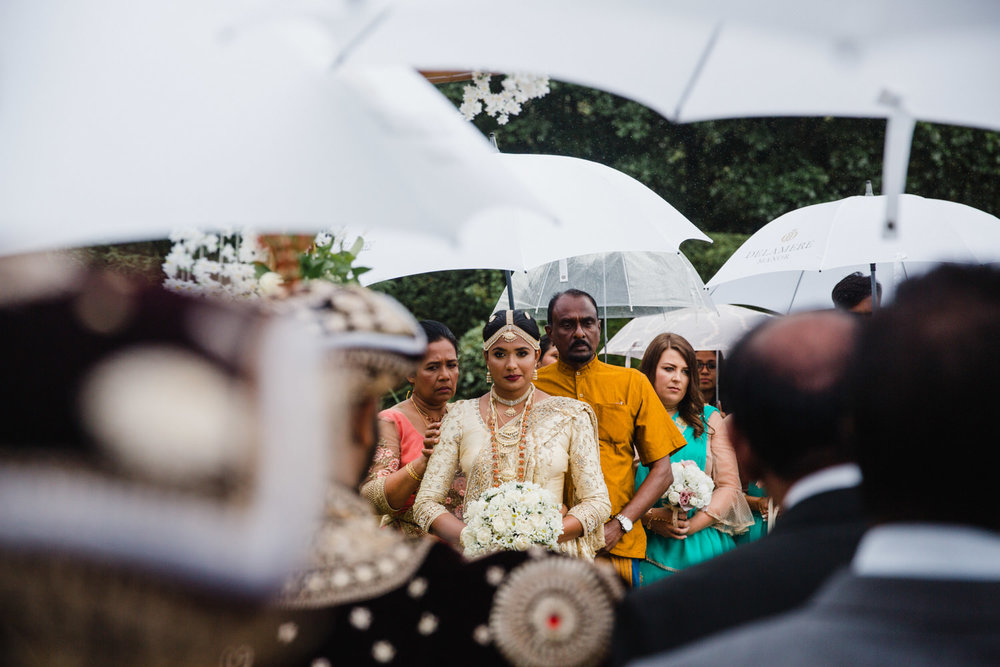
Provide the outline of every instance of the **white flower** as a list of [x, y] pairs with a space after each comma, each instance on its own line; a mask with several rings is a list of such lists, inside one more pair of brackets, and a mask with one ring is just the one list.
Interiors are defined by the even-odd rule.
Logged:
[[483, 110], [482, 104], [477, 100], [470, 100], [463, 103], [459, 108], [459, 110], [465, 119], [471, 121]]
[[219, 250], [219, 257], [221, 261], [232, 262], [236, 260], [236, 251], [234, 246], [228, 243], [224, 243]]
[[281, 275], [275, 272], [266, 272], [259, 278], [258, 282], [261, 294], [267, 296], [279, 294], [283, 285], [284, 281]]
[[314, 240], [314, 244], [318, 247], [323, 247], [327, 246], [331, 244], [333, 240], [333, 236], [326, 232], [319, 232], [316, 236]]
[[472, 544], [485, 545], [491, 543], [494, 533], [490, 528], [483, 526], [474, 534], [475, 540]]
[[244, 233], [242, 242], [239, 244], [238, 259], [241, 262], [250, 263], [259, 261], [262, 262], [266, 260], [266, 252], [258, 246], [258, 235]]

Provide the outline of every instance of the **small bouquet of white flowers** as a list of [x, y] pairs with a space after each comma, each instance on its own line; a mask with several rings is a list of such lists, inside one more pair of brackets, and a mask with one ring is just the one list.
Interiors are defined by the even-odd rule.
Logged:
[[683, 460], [672, 463], [673, 482], [662, 497], [672, 506], [681, 510], [685, 513], [693, 509], [702, 509], [710, 503], [715, 484], [711, 477], [702, 470], [693, 460]]
[[551, 492], [534, 483], [512, 481], [487, 490], [478, 499], [468, 503], [465, 513], [467, 525], [460, 534], [465, 556], [470, 557], [500, 550], [525, 550], [535, 544], [554, 550], [559, 536], [563, 533], [560, 505]]

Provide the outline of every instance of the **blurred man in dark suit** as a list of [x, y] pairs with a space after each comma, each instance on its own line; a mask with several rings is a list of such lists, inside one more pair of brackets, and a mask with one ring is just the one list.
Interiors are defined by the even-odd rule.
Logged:
[[842, 432], [846, 400], [846, 366], [853, 351], [857, 319], [833, 310], [770, 320], [748, 334], [733, 351], [727, 366], [731, 415], [726, 421], [741, 466], [748, 479], [762, 480], [767, 492], [783, 508], [771, 535], [630, 594], [622, 606], [616, 622], [614, 656], [618, 663], [670, 649], [733, 626], [784, 611], [804, 602], [835, 569], [848, 563], [865, 528], [857, 485], [861, 477]]
[[996, 444], [996, 418], [985, 406], [963, 405], [959, 411], [950, 400], [958, 390], [987, 398], [996, 395], [996, 379], [1000, 373], [1000, 271], [992, 268], [946, 266], [902, 285], [892, 305], [876, 313], [862, 333], [851, 375], [851, 403], [859, 463], [863, 472], [862, 497], [876, 524], [863, 538], [848, 570], [834, 576], [802, 609], [716, 637], [647, 664], [716, 665], [736, 659], [749, 664], [924, 665], [1000, 665], [1000, 522], [989, 468], [981, 469]]

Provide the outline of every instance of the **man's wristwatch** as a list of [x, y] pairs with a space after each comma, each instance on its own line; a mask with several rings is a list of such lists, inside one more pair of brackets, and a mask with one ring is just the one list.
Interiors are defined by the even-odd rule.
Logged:
[[627, 517], [620, 513], [616, 514], [614, 518], [619, 522], [622, 528], [623, 532], [628, 533], [633, 529], [633, 522]]

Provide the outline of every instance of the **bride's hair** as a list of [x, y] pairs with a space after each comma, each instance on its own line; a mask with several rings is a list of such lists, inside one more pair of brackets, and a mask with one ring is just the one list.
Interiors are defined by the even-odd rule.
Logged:
[[[528, 313], [523, 310], [518, 309], [513, 311], [513, 324], [520, 329], [533, 338], [536, 343], [540, 340], [540, 331], [537, 323]], [[507, 323], [506, 313], [511, 311], [503, 310], [495, 313], [490, 317], [483, 329], [482, 336], [484, 342], [488, 340]]]
[[656, 369], [664, 352], [671, 349], [677, 350], [688, 366], [689, 379], [687, 390], [677, 407], [678, 412], [682, 419], [693, 428], [694, 437], [698, 438], [707, 429], [703, 417], [704, 402], [700, 392], [697, 369], [697, 359], [691, 344], [682, 336], [672, 333], [664, 333], [655, 337], [650, 343], [645, 352], [640, 365], [640, 370], [655, 387]]

